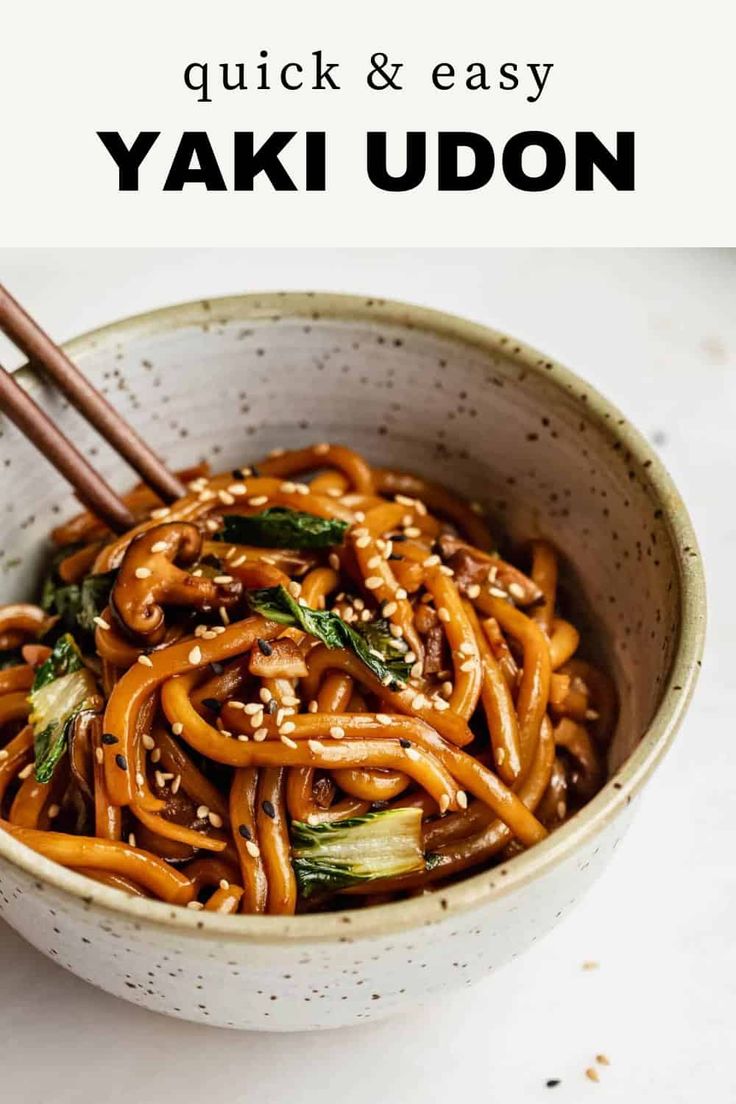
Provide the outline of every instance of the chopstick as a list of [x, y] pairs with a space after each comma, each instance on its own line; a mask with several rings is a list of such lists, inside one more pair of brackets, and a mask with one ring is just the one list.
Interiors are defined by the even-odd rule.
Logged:
[[133, 516], [125, 504], [78, 450], [61, 432], [48, 416], [20, 386], [11, 374], [0, 365], [0, 408], [73, 486], [84, 505], [116, 532], [123, 532], [136, 524]]
[[[0, 328], [13, 343], [54, 381], [69, 401], [108, 442], [139, 474], [143, 480], [166, 503], [186, 494], [184, 487], [133, 429], [79, 371], [67, 356], [0, 283]], [[63, 473], [73, 483], [70, 472], [79, 477], [82, 470], [76, 462]], [[91, 493], [91, 483], [83, 493], [78, 483], [74, 484], [80, 496]], [[107, 487], [108, 506], [116, 495]], [[103, 482], [98, 476], [96, 495]], [[29, 419], [31, 413], [26, 407], [24, 418]], [[45, 440], [50, 440], [47, 427]]]

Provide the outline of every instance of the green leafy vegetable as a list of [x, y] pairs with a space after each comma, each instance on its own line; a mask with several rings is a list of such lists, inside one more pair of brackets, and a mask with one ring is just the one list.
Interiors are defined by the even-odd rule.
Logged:
[[410, 666], [403, 658], [408, 649], [405, 642], [393, 639], [388, 630], [388, 623], [381, 620], [371, 623], [361, 623], [360, 628], [355, 628], [342, 620], [336, 612], [320, 611], [299, 604], [283, 586], [248, 591], [247, 596], [251, 609], [281, 624], [298, 627], [320, 640], [329, 648], [348, 648], [382, 681], [392, 689], [398, 689], [409, 678]]
[[275, 547], [291, 549], [319, 549], [342, 544], [349, 523], [340, 520], [325, 518], [284, 507], [269, 507], [261, 513], [250, 515], [225, 515], [222, 528], [217, 535], [217, 539], [235, 543], [247, 544], [258, 547]]
[[65, 634], [57, 640], [50, 656], [37, 670], [29, 697], [31, 712], [29, 719], [34, 728], [35, 776], [38, 782], [48, 782], [67, 747], [70, 725], [81, 710], [93, 707], [97, 690], [94, 678], [84, 663], [76, 643], [70, 634]]
[[[53, 566], [43, 583], [41, 603], [43, 609], [59, 616], [60, 620], [59, 625], [64, 631], [71, 632], [80, 629], [87, 633], [95, 632], [94, 617], [98, 616], [108, 603], [110, 594], [117, 572], [113, 571], [88, 575], [78, 584], [62, 584]], [[69, 554], [65, 548], [65, 555]]]
[[358, 883], [388, 876], [395, 876], [424, 869], [425, 861], [421, 843], [421, 810], [414, 808], [399, 808], [368, 813], [363, 816], [330, 823], [311, 825], [296, 820], [291, 823], [293, 865], [301, 894], [306, 898], [319, 893], [334, 892]]

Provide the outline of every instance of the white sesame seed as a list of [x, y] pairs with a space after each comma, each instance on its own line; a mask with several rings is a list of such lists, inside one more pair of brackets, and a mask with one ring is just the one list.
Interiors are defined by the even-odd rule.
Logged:
[[219, 576], [214, 577], [213, 582], [219, 585], [223, 585], [231, 583], [233, 581], [233, 577], [227, 574], [217, 575]]
[[171, 793], [175, 795], [178, 793], [181, 783], [181, 775], [177, 774], [173, 780], [171, 786]]
[[219, 888], [225, 891], [229, 890], [230, 886], [230, 882], [226, 879], [222, 878], [219, 883]]
[[425, 697], [420, 693], [415, 695], [411, 703], [412, 708], [418, 710], [424, 707], [425, 703]]
[[244, 554], [239, 556], [231, 561], [231, 566], [236, 567], [241, 566], [247, 559], [247, 555]]
[[382, 557], [379, 555], [374, 555], [367, 560], [367, 567], [370, 569], [374, 569], [380, 566], [382, 562]]
[[307, 741], [307, 745], [310, 751], [314, 753], [320, 753], [323, 749], [323, 745], [317, 740], [311, 739]]
[[281, 735], [280, 740], [284, 745], [290, 748], [295, 749], [298, 747], [297, 743], [290, 737], [286, 735]]
[[255, 713], [250, 716], [250, 723], [253, 728], [258, 728], [262, 726], [264, 722], [264, 714], [262, 710], [256, 713]]
[[194, 900], [187, 903], [187, 908], [192, 910], [197, 911], [203, 910], [204, 907], [202, 903], [196, 900]]
[[448, 810], [450, 803], [450, 796], [444, 792], [440, 797], [438, 802], [440, 813], [443, 814]]
[[18, 773], [18, 777], [24, 780], [30, 776], [34, 769], [34, 763], [30, 763], [19, 772]]
[[210, 811], [208, 806], [205, 804], [201, 804], [203, 805], [198, 806], [196, 812], [197, 818], [202, 819], [206, 819]]
[[143, 653], [140, 653], [137, 658], [137, 662], [142, 665], [151, 668], [153, 665], [153, 663], [149, 656]]
[[285, 481], [280, 485], [279, 490], [286, 494], [292, 494], [296, 492], [296, 486], [293, 482], [289, 481]]
[[248, 499], [248, 504], [252, 506], [257, 507], [266, 504], [268, 501], [268, 495], [258, 495], [252, 497]]
[[476, 653], [476, 648], [471, 642], [467, 641], [463, 641], [459, 646], [458, 650], [460, 654], [467, 656], [474, 656]]
[[600, 715], [598, 711], [594, 709], [587, 709], [585, 713], [585, 719], [590, 721], [594, 721], [598, 719]]
[[444, 564], [439, 567], [439, 572], [445, 576], [450, 577], [454, 577], [454, 570]]
[[505, 599], [507, 596], [506, 592], [500, 588], [494, 586], [490, 586], [489, 591], [490, 595], [494, 597]]
[[195, 645], [190, 651], [188, 655], [188, 662], [194, 666], [200, 664], [202, 659], [202, 653], [200, 647]]
[[285, 715], [285, 711], [283, 707], [280, 707], [277, 711], [275, 718], [275, 723], [278, 728], [282, 725]]
[[294, 580], [289, 582], [289, 583], [287, 588], [292, 597], [297, 598], [301, 595], [301, 584]]
[[370, 535], [366, 534], [358, 537], [355, 541], [356, 548], [363, 549], [367, 547], [371, 544], [371, 539]]
[[444, 681], [441, 686], [440, 689], [442, 693], [448, 696], [452, 694], [454, 689], [452, 681]]
[[335, 553], [330, 553], [328, 557], [328, 561], [329, 565], [333, 570], [338, 571], [340, 568], [340, 561], [339, 556]]
[[449, 623], [451, 619], [451, 616], [448, 610], [444, 606], [440, 606], [437, 611], [437, 615], [440, 621], [444, 623]]
[[110, 625], [105, 619], [100, 616], [94, 616], [93, 621], [100, 629], [105, 630], [110, 630]]
[[174, 722], [171, 726], [172, 733], [177, 736], [182, 734], [184, 727], [183, 723], [179, 722]]
[[143, 734], [141, 738], [143, 746], [146, 750], [151, 751], [155, 746], [155, 742], [152, 736], [148, 734]]
[[414, 504], [414, 508], [417, 514], [421, 516], [427, 516], [428, 511], [426, 506], [421, 500], [417, 499]]
[[476, 665], [476, 661], [473, 659], [469, 659], [464, 662], [460, 664], [459, 669], [461, 672], [468, 673], [475, 670]]
[[247, 487], [243, 482], [238, 482], [229, 485], [227, 489], [230, 494], [236, 496], [241, 496], [247, 493]]
[[[264, 727], [259, 727], [253, 734], [253, 740], [256, 742], [261, 742], [266, 739], [268, 734], [268, 730]], [[247, 737], [244, 738], [247, 740]]]
[[374, 590], [381, 587], [383, 581], [380, 576], [368, 576], [365, 580], [365, 585], [368, 590]]
[[423, 567], [431, 567], [439, 565], [441, 562], [439, 555], [433, 554], [426, 558], [423, 562]]
[[522, 585], [516, 582], [513, 582], [509, 584], [508, 590], [511, 595], [518, 600], [523, 600], [526, 593]]
[[[403, 636], [403, 632], [401, 626], [392, 623], [389, 627], [390, 634], [394, 640], [397, 640]], [[394, 607], [392, 611], [393, 613], [398, 608], [395, 603], [388, 604]], [[387, 616], [391, 616], [388, 613]]]
[[340, 498], [342, 495], [342, 491], [338, 488], [328, 488], [326, 492], [328, 496], [335, 498]]
[[471, 599], [475, 599], [480, 595], [481, 589], [478, 584], [470, 584], [466, 589], [467, 596]]
[[467, 809], [468, 805], [468, 799], [466, 793], [462, 790], [458, 790], [456, 794], [456, 801], [458, 805], [462, 810]]
[[[98, 764], [102, 764], [104, 761], [104, 753], [102, 747], [97, 747], [95, 750], [95, 758]], [[7, 751], [2, 758], [7, 757]]]
[[289, 734], [296, 730], [296, 725], [292, 721], [287, 721], [280, 727], [279, 731], [281, 735]]
[[409, 649], [404, 655], [405, 661], [410, 664], [413, 664], [417, 658], [414, 652]]
[[499, 747], [496, 752], [495, 758], [498, 765], [502, 766], [506, 758], [506, 752], [503, 747]]
[[47, 814], [49, 819], [52, 820], [59, 816], [60, 810], [60, 806], [57, 804], [52, 804], [48, 807]]
[[132, 848], [137, 846], [136, 842], [136, 838], [134, 832], [130, 832], [128, 836], [128, 843]]
[[412, 747], [404, 749], [404, 753], [406, 757], [413, 761], [417, 761], [421, 758], [418, 752], [415, 748]]
[[450, 708], [450, 706], [448, 702], [440, 698], [434, 698], [432, 703], [435, 709], [439, 711], [444, 711]]
[[276, 458], [284, 455], [286, 450], [282, 447], [276, 447], [271, 450], [268, 454], [269, 458]]
[[395, 596], [397, 600], [406, 600], [408, 595], [406, 589], [402, 587], [398, 587], [395, 592]]
[[159, 519], [164, 518], [169, 516], [170, 512], [169, 507], [161, 507], [155, 509], [150, 512], [150, 517], [153, 519]]
[[158, 770], [154, 772], [154, 777], [157, 787], [164, 788], [166, 780], [163, 775], [161, 771]]
[[423, 665], [421, 661], [417, 661], [411, 668], [410, 673], [413, 678], [420, 678], [423, 672]]
[[309, 702], [307, 707], [307, 711], [312, 714], [318, 712], [319, 706], [318, 701], [313, 699]]
[[354, 516], [357, 521], [361, 523], [365, 521], [365, 513], [359, 509], [354, 512]]
[[390, 559], [393, 552], [393, 540], [387, 540], [384, 545], [383, 550], [383, 556], [386, 560]]
[[224, 505], [233, 505], [235, 501], [234, 496], [229, 492], [222, 489], [218, 491], [218, 497]]
[[240, 706], [247, 715], [253, 715], [263, 711], [262, 705], [258, 703], [252, 702]]
[[559, 819], [564, 819], [566, 812], [566, 806], [564, 801], [560, 800], [557, 804], [556, 809], [557, 815]]
[[145, 777], [140, 771], [135, 773], [135, 782], [138, 787], [143, 787], [145, 781]]
[[214, 812], [209, 812], [208, 817], [209, 822], [213, 828], [221, 828], [223, 825], [223, 821], [222, 817], [218, 814]]
[[376, 718], [377, 722], [382, 725], [391, 725], [392, 721], [390, 716], [384, 713], [377, 713]]
[[253, 858], [258, 858], [260, 855], [260, 850], [257, 844], [251, 840], [247, 840], [245, 844], [245, 848], [248, 854]]
[[394, 495], [394, 501], [401, 505], [410, 507], [414, 507], [416, 501], [412, 498], [401, 494]]
[[[0, 761], [2, 761], [8, 758], [9, 754], [7, 750], [3, 748], [4, 749], [0, 749]], [[102, 750], [100, 749], [96, 749], [100, 751]]]
[[230, 619], [226, 609], [224, 606], [220, 606], [218, 610], [219, 615], [224, 625], [226, 626], [230, 624]]
[[409, 526], [404, 528], [404, 533], [408, 538], [413, 539], [419, 538], [421, 535], [421, 529], [415, 526]]
[[219, 522], [215, 519], [210, 518], [205, 521], [205, 528], [210, 532], [216, 532], [219, 527]]
[[345, 735], [345, 731], [343, 727], [338, 725], [334, 725], [329, 728], [329, 735], [334, 739], [342, 739]]

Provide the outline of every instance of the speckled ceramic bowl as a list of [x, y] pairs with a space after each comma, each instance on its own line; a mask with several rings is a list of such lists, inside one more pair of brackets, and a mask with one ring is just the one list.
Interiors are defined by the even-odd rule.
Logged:
[[[512, 537], [551, 536], [568, 561], [568, 585], [597, 617], [600, 637], [619, 686], [623, 709], [611, 754], [611, 780], [590, 804], [548, 840], [504, 865], [427, 896], [359, 911], [295, 917], [222, 917], [126, 896], [50, 863], [0, 832], [0, 915], [43, 953], [99, 987], [153, 1010], [211, 1024], [254, 1029], [292, 1030], [353, 1024], [388, 1014], [453, 986], [469, 984], [520, 953], [567, 912], [605, 866], [629, 821], [633, 801], [675, 734], [695, 681], [704, 633], [704, 584], [697, 548], [684, 505], [647, 444], [609, 404], [571, 373], [508, 337], [462, 320], [401, 304], [323, 294], [267, 294], [191, 303], [117, 323], [69, 343], [68, 350], [80, 366], [175, 467], [206, 456], [217, 469], [240, 465], [274, 447], [331, 439], [353, 445], [381, 464], [393, 464], [434, 477], [487, 504]], [[67, 489], [11, 428], [2, 424], [0, 451], [2, 533], [0, 555], [0, 602], [33, 593], [50, 526], [75, 508]], [[123, 486], [130, 476], [63, 402], [24, 372], [29, 387], [108, 477]]]

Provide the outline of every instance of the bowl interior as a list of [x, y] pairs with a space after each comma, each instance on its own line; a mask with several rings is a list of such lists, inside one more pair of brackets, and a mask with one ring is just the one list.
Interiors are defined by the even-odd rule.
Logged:
[[[647, 457], [631, 454], [624, 419], [571, 375], [506, 338], [453, 319], [379, 301], [305, 295], [236, 298], [191, 304], [108, 327], [68, 346], [80, 367], [174, 468], [207, 458], [216, 470], [243, 465], [276, 446], [289, 447], [321, 440], [339, 441], [362, 451], [373, 463], [404, 468], [438, 480], [489, 507], [499, 533], [514, 543], [539, 535], [551, 539], [564, 556], [564, 586], [578, 618], [594, 623], [596, 639], [617, 682], [622, 709], [610, 764], [614, 770], [637, 744], [658, 706], [678, 636], [680, 601], [678, 559], [666, 507], [649, 481]], [[78, 509], [65, 484], [12, 427], [0, 420], [0, 511], [4, 521], [0, 543], [0, 602], [34, 595], [51, 525]], [[26, 369], [22, 373], [33, 394], [111, 482], [122, 488], [134, 481], [130, 473], [68, 405]]]

